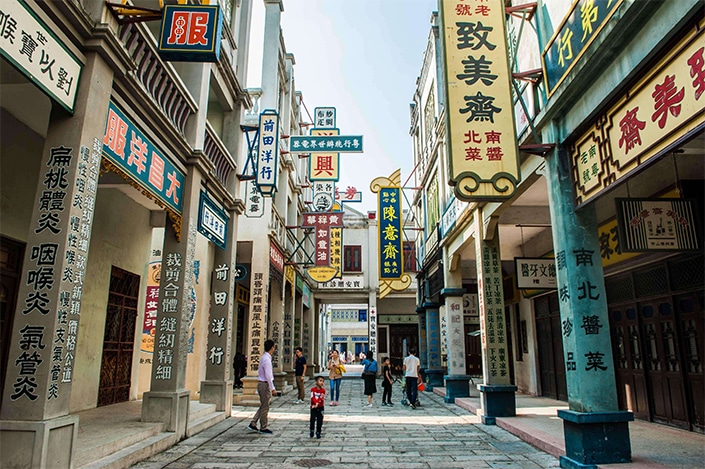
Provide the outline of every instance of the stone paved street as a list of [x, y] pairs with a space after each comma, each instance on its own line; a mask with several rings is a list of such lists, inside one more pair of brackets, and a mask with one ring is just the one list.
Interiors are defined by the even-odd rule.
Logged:
[[[322, 439], [309, 438], [308, 425], [309, 412], [307, 405], [294, 405], [295, 393], [273, 398], [269, 426], [275, 435], [269, 436], [248, 432], [246, 428], [256, 408], [234, 406], [231, 418], [135, 466], [140, 469], [231, 468], [289, 468], [314, 467], [337, 468], [517, 468], [533, 469], [559, 467], [557, 459], [537, 449], [498, 427], [481, 425], [476, 416], [428, 392], [421, 395], [421, 407], [414, 410], [401, 405], [401, 385], [395, 386], [393, 394], [394, 407], [381, 407], [381, 384], [375, 398], [374, 407], [368, 409], [366, 398], [362, 393], [362, 379], [345, 379], [342, 384], [340, 406], [332, 407], [327, 399]], [[313, 382], [309, 380], [306, 385], [309, 390]]]

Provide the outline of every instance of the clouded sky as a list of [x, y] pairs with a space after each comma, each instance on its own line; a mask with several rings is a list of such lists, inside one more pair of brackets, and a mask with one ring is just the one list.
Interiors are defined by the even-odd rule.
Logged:
[[[360, 211], [376, 210], [376, 196], [369, 191], [370, 180], [380, 176], [387, 176], [400, 167], [402, 171], [402, 184], [406, 181], [413, 167], [409, 109], [430, 31], [430, 16], [437, 8], [437, 0], [284, 0], [281, 23], [287, 52], [294, 54], [296, 64], [294, 70], [296, 89], [302, 92], [304, 103], [312, 115], [315, 107], [337, 107], [337, 126], [342, 135], [363, 135], [364, 153], [341, 154], [341, 175], [338, 183], [339, 191], [352, 186], [363, 192], [363, 203], [350, 205]], [[261, 61], [264, 21], [264, 1], [254, 0], [250, 57], [247, 87], [261, 86]]]

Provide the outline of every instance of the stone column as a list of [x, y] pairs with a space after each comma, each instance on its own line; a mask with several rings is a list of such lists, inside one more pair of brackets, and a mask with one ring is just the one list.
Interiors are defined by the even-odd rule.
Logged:
[[[9, 357], [0, 424], [0, 445], [3, 467], [71, 467], [73, 463], [73, 450], [78, 432], [78, 416], [69, 414], [69, 408], [86, 261], [88, 256], [98, 175], [113, 72], [97, 54], [87, 54], [78, 90], [74, 115], [68, 115], [55, 104], [41, 157], [35, 198], [28, 236], [9, 349]], [[96, 116], [95, 109], [104, 110]]]
[[279, 392], [284, 393], [291, 389], [287, 379], [287, 374], [283, 366], [283, 331], [284, 309], [284, 287], [281, 280], [270, 278], [270, 291], [269, 328], [270, 332], [269, 337], [275, 342], [276, 346], [272, 359], [275, 389]]
[[185, 387], [188, 340], [188, 327], [190, 315], [190, 295], [193, 285], [193, 277], [191, 270], [195, 256], [197, 219], [201, 178], [196, 166], [190, 166], [185, 181], [183, 193], [183, 207], [181, 227], [181, 240], [177, 241], [177, 234], [171, 222], [166, 224], [164, 238], [162, 270], [159, 291], [159, 303], [152, 369], [150, 391], [143, 394], [142, 422], [165, 422], [167, 431], [176, 433], [179, 438], [183, 438], [186, 434], [188, 422], [190, 392]]
[[[316, 330], [316, 312], [315, 307], [311, 307], [311, 302], [307, 308], [303, 303], [304, 295], [301, 296], [302, 311], [302, 318], [300, 327], [302, 347], [308, 362], [307, 373], [308, 377], [313, 377], [315, 372], [319, 370], [321, 365], [318, 353], [318, 348], [314, 342], [314, 338], [310, 331]], [[309, 291], [309, 301], [315, 303], [310, 296], [310, 291], [305, 283], [303, 287], [304, 294]]]
[[295, 273], [292, 266], [286, 266], [286, 284], [285, 288], [283, 321], [282, 334], [282, 351], [281, 358], [283, 371], [287, 373], [287, 382], [295, 385], [294, 370], [294, 348], [300, 344], [294, 342], [294, 319], [295, 313], [294, 309], [295, 281]]
[[368, 350], [373, 352], [373, 358], [379, 362], [377, 342], [378, 344], [377, 327], [378, 320], [377, 311], [377, 303], [376, 305], [377, 296], [376, 291], [370, 291], [368, 298]]
[[454, 271], [446, 270], [444, 282], [445, 287], [440, 293], [445, 299], [445, 317], [447, 325], [447, 374], [444, 378], [446, 391], [444, 402], [454, 403], [456, 397], [469, 397], [469, 384], [470, 378], [466, 373], [466, 364], [465, 337], [463, 311], [463, 295], [465, 291], [462, 287], [462, 273], [459, 267]]
[[594, 467], [598, 464], [631, 462], [631, 451], [628, 422], [633, 420], [633, 414], [626, 411], [619, 411], [603, 272], [601, 261], [595, 208], [593, 203], [576, 212], [573, 205], [572, 181], [568, 153], [560, 147], [546, 159], [546, 168], [556, 265], [569, 405], [569, 410], [562, 410], [557, 413], [564, 421], [566, 455], [560, 458], [561, 467]]
[[231, 210], [227, 228], [227, 244], [225, 249], [215, 246], [214, 269], [211, 276], [211, 292], [210, 315], [208, 329], [208, 342], [206, 350], [206, 375], [200, 386], [200, 402], [216, 404], [216, 411], [222, 411], [228, 410], [232, 407], [233, 381], [231, 374], [232, 366], [232, 347], [231, 340], [233, 329], [233, 317], [236, 306], [234, 295], [235, 289], [234, 273], [236, 262], [237, 232], [237, 222], [238, 212]]
[[418, 357], [420, 361], [420, 368], [423, 376], [425, 375], [428, 364], [427, 334], [426, 327], [426, 310], [422, 307], [417, 307], [416, 311], [418, 319]]
[[425, 308], [427, 340], [426, 341], [428, 361], [428, 366], [425, 373], [426, 387], [429, 391], [438, 386], [443, 386], [443, 381], [444, 371], [441, 362], [441, 341], [440, 328], [439, 303], [431, 302], [426, 302], [422, 305]]
[[489, 232], [485, 234], [485, 225], [481, 208], [475, 212], [475, 241], [478, 283], [483, 369], [483, 384], [477, 385], [481, 393], [483, 411], [482, 420], [484, 424], [494, 425], [497, 417], [516, 416], [515, 392], [517, 388], [510, 383], [504, 307], [504, 297], [499, 235], [497, 225]]

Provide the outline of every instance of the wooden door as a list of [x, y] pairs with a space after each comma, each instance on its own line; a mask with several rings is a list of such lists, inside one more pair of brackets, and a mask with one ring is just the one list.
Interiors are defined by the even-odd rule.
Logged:
[[140, 278], [136, 275], [113, 266], [111, 276], [105, 327], [98, 399], [98, 406], [108, 405], [129, 400], [129, 393], [131, 385], [132, 359], [134, 347], [135, 333], [135, 327]]
[[539, 376], [542, 396], [562, 400], [567, 400], [567, 390], [566, 373], [564, 360], [558, 297], [555, 292], [538, 298], [534, 302], [538, 349], [539, 369]]
[[471, 334], [480, 331], [480, 324], [465, 324], [464, 328], [465, 332], [466, 369], [466, 375], [473, 377], [482, 377], [482, 361], [481, 338], [479, 334]]
[[11, 339], [14, 315], [15, 311], [21, 273], [24, 250], [24, 244], [12, 240], [1, 236], [0, 241], [0, 387], [5, 381], [9, 357], [9, 343]]
[[669, 296], [638, 303], [639, 314], [642, 324], [642, 333], [646, 354], [646, 373], [652, 388], [652, 417], [654, 421], [683, 428], [688, 428], [688, 420], [679, 341], [677, 335], [677, 328], [673, 306]]
[[674, 305], [676, 309], [680, 331], [686, 383], [686, 396], [689, 402], [688, 407], [691, 424], [691, 430], [705, 434], [705, 375], [704, 364], [705, 334], [703, 329], [705, 322], [704, 290], [697, 292], [679, 295], [674, 297]]

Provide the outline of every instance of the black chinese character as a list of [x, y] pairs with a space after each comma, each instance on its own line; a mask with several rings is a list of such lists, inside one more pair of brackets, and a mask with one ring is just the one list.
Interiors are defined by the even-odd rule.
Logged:
[[496, 45], [490, 43], [487, 39], [488, 33], [492, 31], [494, 27], [486, 27], [480, 22], [475, 23], [469, 22], [459, 22], [455, 24], [458, 27], [457, 32], [458, 39], [457, 48], [462, 49], [470, 48], [477, 51], [480, 47], [484, 46], [491, 51], [495, 49]]
[[573, 328], [573, 325], [569, 318], [562, 322], [563, 328], [563, 334], [565, 337], [569, 337], [572, 332]]
[[577, 298], [581, 300], [587, 297], [591, 300], [597, 300], [600, 295], [598, 294], [593, 296], [593, 290], [598, 288], [590, 284], [592, 283], [588, 281], [583, 283], [577, 288], [582, 294]]
[[603, 362], [604, 353], [598, 352], [589, 352], [584, 355], [587, 359], [587, 363], [584, 371], [589, 371], [591, 370], [598, 371], [598, 369], [603, 371], [607, 369]]
[[596, 314], [591, 316], [583, 316], [583, 323], [581, 326], [585, 331], [585, 335], [595, 334], [599, 334], [599, 330], [602, 326], [599, 318]]
[[591, 250], [582, 249], [577, 250], [572, 251], [574, 252], [576, 259], [576, 266], [585, 265], [593, 265], [592, 256], [595, 252]]
[[492, 62], [485, 59], [485, 55], [483, 55], [478, 59], [470, 55], [464, 60], [461, 61], [464, 66], [464, 73], [457, 75], [457, 79], [464, 80], [467, 85], [474, 85], [479, 79], [484, 85], [491, 86], [498, 75], [491, 74], [490, 66]]
[[463, 114], [470, 112], [470, 116], [466, 120], [466, 122], [478, 121], [482, 122], [487, 121], [494, 123], [494, 113], [498, 113], [502, 110], [492, 105], [492, 104], [495, 99], [494, 97], [484, 96], [479, 90], [476, 96], [464, 96], [467, 107], [459, 110]]

